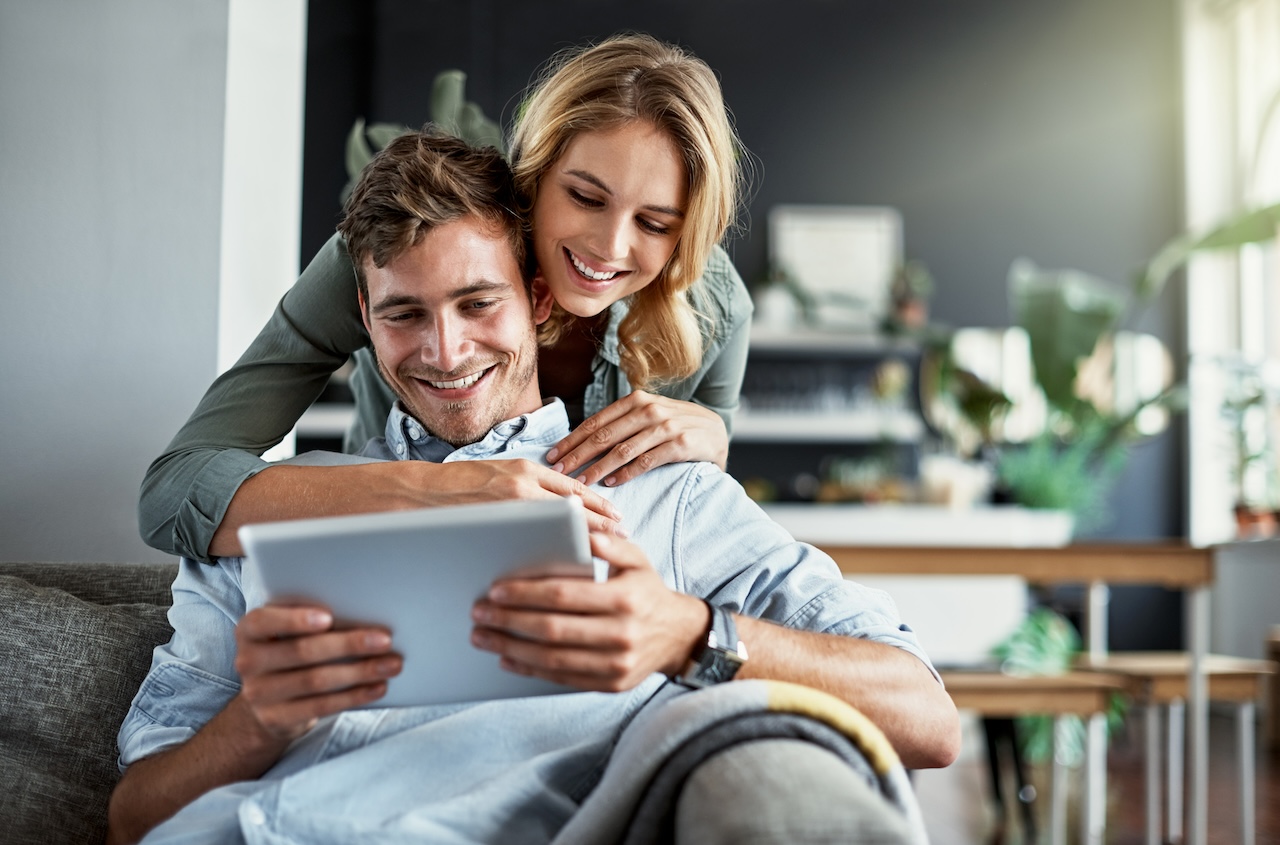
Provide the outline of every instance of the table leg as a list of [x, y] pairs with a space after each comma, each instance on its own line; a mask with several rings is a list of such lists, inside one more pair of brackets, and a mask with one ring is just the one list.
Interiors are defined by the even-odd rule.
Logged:
[[1207, 845], [1207, 799], [1208, 727], [1207, 682], [1203, 669], [1208, 649], [1209, 627], [1209, 589], [1205, 586], [1198, 586], [1189, 593], [1189, 616], [1188, 635], [1191, 641], [1191, 661], [1188, 678], [1188, 714], [1190, 722], [1189, 765], [1191, 773], [1191, 791], [1189, 803], [1188, 836], [1191, 845]]
[[1159, 783], [1161, 753], [1160, 706], [1154, 702], [1149, 702], [1145, 712], [1145, 775], [1146, 797], [1146, 845], [1160, 845], [1160, 811], [1161, 807]]
[[1052, 845], [1065, 845], [1067, 828], [1068, 787], [1069, 771], [1064, 759], [1065, 755], [1065, 733], [1067, 729], [1067, 717], [1063, 715], [1054, 716], [1053, 731], [1050, 832]]
[[1185, 754], [1185, 702], [1180, 699], [1172, 699], [1167, 706], [1168, 720], [1167, 818], [1167, 834], [1169, 842], [1179, 845], [1183, 842], [1183, 835], [1185, 784], [1184, 758]]
[[1255, 764], [1254, 757], [1255, 739], [1254, 732], [1255, 706], [1252, 700], [1238, 704], [1237, 713], [1238, 750], [1241, 838], [1242, 845], [1255, 845], [1256, 839], [1255, 803]]
[[[1106, 815], [1106, 759], [1107, 755], [1106, 718], [1104, 714], [1094, 714], [1087, 722], [1085, 773], [1084, 818], [1082, 841], [1088, 845], [1101, 845], [1105, 837]], [[1100, 659], [1106, 655], [1108, 648], [1108, 621], [1109, 589], [1104, 582], [1094, 581], [1088, 585], [1086, 616], [1086, 645], [1091, 658]]]

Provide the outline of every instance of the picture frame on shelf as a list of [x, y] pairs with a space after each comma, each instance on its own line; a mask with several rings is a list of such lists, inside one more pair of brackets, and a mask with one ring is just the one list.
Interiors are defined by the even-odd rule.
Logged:
[[895, 208], [878, 206], [784, 204], [772, 207], [768, 216], [768, 243], [770, 266], [793, 282], [808, 300], [807, 317], [815, 328], [875, 333], [892, 307], [891, 288], [894, 272], [903, 262], [902, 216]]

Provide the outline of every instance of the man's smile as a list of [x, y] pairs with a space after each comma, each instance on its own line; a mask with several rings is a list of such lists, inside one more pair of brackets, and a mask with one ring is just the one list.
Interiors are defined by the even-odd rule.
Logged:
[[431, 386], [439, 390], [449, 390], [464, 389], [473, 385], [490, 372], [494, 365], [466, 376], [453, 380], [443, 380], [439, 381], [428, 379], [418, 379], [424, 381]]

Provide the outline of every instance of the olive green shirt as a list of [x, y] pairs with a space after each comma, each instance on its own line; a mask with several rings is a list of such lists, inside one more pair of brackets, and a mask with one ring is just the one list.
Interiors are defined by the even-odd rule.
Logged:
[[[322, 391], [332, 373], [354, 355], [357, 364], [350, 383], [356, 398], [357, 417], [343, 444], [347, 451], [357, 451], [371, 438], [381, 436], [394, 396], [377, 372], [358, 305], [356, 278], [343, 241], [337, 234], [326, 243], [278, 305], [264, 328], [233, 367], [217, 378], [163, 454], [150, 465], [142, 483], [139, 504], [140, 533], [148, 545], [165, 552], [207, 561], [211, 539], [237, 489], [248, 478], [270, 465], [259, 456], [281, 441]], [[707, 318], [702, 325], [704, 353], [700, 368], [687, 379], [653, 387], [653, 391], [668, 397], [696, 402], [720, 414], [730, 432], [745, 369], [752, 304], [743, 282], [724, 251], [717, 247], [690, 293], [695, 307]], [[588, 417], [632, 391], [619, 365], [617, 326], [628, 311], [625, 301], [611, 306], [608, 331], [592, 363], [593, 380], [586, 389], [583, 411]]]

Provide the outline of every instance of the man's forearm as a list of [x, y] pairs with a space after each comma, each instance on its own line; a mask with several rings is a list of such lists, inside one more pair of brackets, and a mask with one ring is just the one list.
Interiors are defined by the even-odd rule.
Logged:
[[211, 540], [209, 553], [215, 557], [238, 556], [243, 554], [237, 533], [242, 525], [259, 522], [321, 517], [394, 510], [423, 505], [424, 488], [414, 483], [420, 477], [424, 480], [435, 465], [419, 462], [381, 462], [343, 466], [272, 466], [245, 480], [238, 489]]
[[216, 716], [186, 743], [138, 761], [127, 769], [111, 796], [108, 815], [108, 845], [122, 845], [138, 841], [153, 828], [208, 791], [223, 785], [259, 777], [277, 761], [288, 746], [288, 742], [268, 736], [250, 715], [241, 697], [237, 696]]
[[915, 656], [899, 648], [867, 640], [795, 630], [761, 620], [735, 616], [740, 636], [748, 648], [749, 658], [738, 675], [739, 679], [758, 678], [795, 682], [833, 694], [859, 709], [883, 731], [908, 768], [930, 768], [948, 766], [959, 752], [960, 726], [953, 702], [925, 665]]

